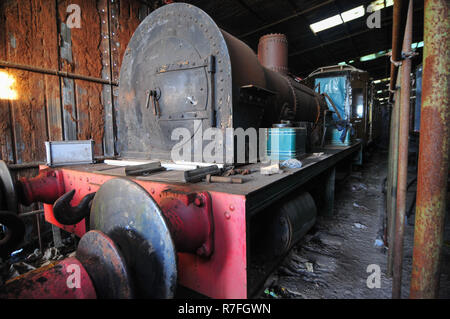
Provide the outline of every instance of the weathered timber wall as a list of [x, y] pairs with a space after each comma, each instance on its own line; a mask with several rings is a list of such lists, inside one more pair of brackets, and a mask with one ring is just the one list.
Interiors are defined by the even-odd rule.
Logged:
[[[141, 1], [135, 0], [8, 0], [0, 2], [0, 60], [58, 70], [105, 79], [118, 81], [121, 62], [128, 42], [140, 22], [153, 10], [162, 5], [164, 1], [158, 0]], [[15, 100], [0, 100], [0, 158], [10, 163], [24, 163], [45, 161], [45, 151], [44, 142], [50, 140], [94, 139], [95, 143], [95, 156], [114, 156], [114, 108], [117, 102], [117, 87], [91, 82], [29, 72], [10, 68], [5, 70], [15, 78], [15, 88], [19, 97]], [[69, 28], [68, 19], [71, 13], [66, 11], [70, 4], [79, 5], [81, 14], [81, 28]]]

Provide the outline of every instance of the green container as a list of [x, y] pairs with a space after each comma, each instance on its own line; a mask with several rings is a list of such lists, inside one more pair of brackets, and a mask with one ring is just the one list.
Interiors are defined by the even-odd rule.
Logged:
[[307, 129], [303, 127], [289, 127], [285, 128], [272, 128], [268, 129], [267, 152], [268, 157], [273, 160], [279, 159], [280, 160], [285, 160], [297, 158], [306, 152], [306, 145]]
[[353, 142], [353, 138], [351, 138], [350, 129], [347, 130], [347, 133], [344, 142], [341, 141], [341, 136], [343, 132], [344, 131], [340, 131], [335, 127], [329, 127], [327, 128], [326, 137], [326, 145], [339, 146], [348, 146], [352, 144]]

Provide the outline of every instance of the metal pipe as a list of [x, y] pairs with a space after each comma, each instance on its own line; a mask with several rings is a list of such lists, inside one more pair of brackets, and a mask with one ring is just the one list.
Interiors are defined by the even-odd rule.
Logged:
[[22, 218], [30, 216], [39, 215], [44, 213], [44, 212], [43, 208], [42, 210], [35, 210], [28, 212], [19, 214], [18, 217]]
[[396, 63], [400, 61], [401, 55], [401, 46], [400, 44], [403, 38], [404, 30], [406, 23], [406, 9], [405, 2], [401, 0], [394, 1], [393, 16], [392, 42], [392, 51], [391, 62], [390, 90], [393, 91], [395, 90], [395, 86], [398, 70]]
[[258, 46], [258, 51], [257, 53], [259, 62], [265, 67], [267, 68], [285, 75], [288, 73], [288, 42], [285, 34], [269, 34], [260, 38]]
[[46, 163], [44, 162], [29, 162], [31, 163], [13, 164], [7, 164], [7, 167], [11, 170], [19, 170], [28, 169], [39, 168], [40, 165], [46, 165]]
[[[387, 189], [387, 202], [388, 224], [388, 244], [389, 248], [388, 252], [387, 273], [388, 276], [392, 276], [393, 260], [394, 251], [395, 231], [396, 202], [397, 196], [397, 182], [398, 160], [399, 127], [400, 99], [397, 94], [391, 114], [390, 139], [388, 182]], [[399, 87], [401, 76], [397, 78], [397, 84]]]
[[58, 76], [75, 79], [111, 85], [118, 86], [118, 82], [89, 76], [81, 75], [63, 71], [47, 69], [34, 66], [27, 65], [21, 64], [0, 60], [0, 67], [17, 69], [32, 72], [51, 75]]
[[[403, 250], [404, 230], [406, 210], [407, 180], [408, 158], [409, 117], [410, 102], [411, 84], [410, 73], [411, 75], [411, 57], [407, 57], [403, 61], [401, 68], [401, 81], [400, 104], [399, 131], [398, 156], [397, 195], [396, 205], [395, 232], [393, 263], [393, 282], [392, 297], [398, 300], [401, 296], [402, 271], [403, 259]], [[409, 0], [409, 5], [403, 45], [403, 55], [407, 56], [411, 49], [412, 40], [413, 10], [413, 0]]]
[[39, 249], [42, 253], [43, 251], [43, 246], [41, 234], [40, 219], [40, 215], [38, 214], [35, 215], [36, 220], [37, 230], [38, 235]]
[[448, 170], [449, 136], [450, 113], [449, 108], [449, 81], [450, 65], [448, 36], [450, 31], [449, 2], [444, 0], [425, 0], [423, 72], [421, 121], [417, 186], [417, 194], [413, 262], [410, 290], [410, 298], [438, 298], [441, 254], [443, 243], [444, 219], [445, 218]]

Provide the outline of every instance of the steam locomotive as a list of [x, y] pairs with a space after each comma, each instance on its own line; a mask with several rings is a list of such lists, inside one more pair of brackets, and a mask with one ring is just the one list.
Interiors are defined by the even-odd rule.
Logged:
[[[170, 298], [183, 289], [213, 298], [247, 298], [257, 293], [266, 277], [289, 250], [314, 224], [318, 214], [332, 215], [336, 167], [348, 167], [360, 156], [364, 142], [363, 134], [347, 143], [334, 144], [326, 132], [327, 128], [336, 129], [337, 121], [325, 95], [287, 74], [287, 38], [276, 33], [261, 38], [257, 56], [246, 44], [219, 28], [205, 12], [189, 4], [173, 3], [155, 10], [138, 26], [127, 47], [120, 72], [119, 101], [116, 117], [118, 160], [95, 163], [49, 162], [36, 177], [14, 181], [5, 164], [0, 166], [3, 193], [0, 199], [3, 210], [16, 211], [18, 202], [26, 205], [36, 202], [43, 202], [46, 221], [81, 238], [74, 257], [26, 276], [28, 289], [19, 289], [22, 279], [6, 284], [2, 293], [5, 297], [154, 298]], [[262, 143], [271, 157], [275, 153], [295, 162], [298, 166], [281, 168], [277, 162], [273, 174], [263, 175], [265, 164], [246, 160], [242, 164], [237, 160], [239, 153], [236, 139], [214, 145], [223, 151], [214, 163], [195, 163], [196, 148], [187, 149], [189, 161], [173, 163], [171, 153], [177, 142], [171, 134], [176, 128], [184, 128], [194, 140], [199, 131], [198, 124], [205, 128], [213, 128], [224, 134], [229, 129], [264, 129], [269, 143]], [[70, 289], [66, 284], [68, 266], [76, 264], [81, 270], [81, 289]], [[350, 115], [339, 122], [344, 127], [352, 127]], [[350, 129], [345, 132], [344, 141], [352, 134]], [[251, 147], [246, 139], [245, 153]], [[37, 282], [42, 276], [50, 280]], [[206, 147], [207, 141], [198, 142]]]

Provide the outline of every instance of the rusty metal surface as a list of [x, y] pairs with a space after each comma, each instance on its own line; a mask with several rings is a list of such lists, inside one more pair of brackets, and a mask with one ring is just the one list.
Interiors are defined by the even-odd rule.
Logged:
[[285, 75], [288, 73], [288, 42], [285, 34], [269, 34], [260, 38], [258, 46], [258, 59], [262, 66]]
[[0, 67], [10, 68], [15, 69], [28, 71], [37, 73], [64, 77], [72, 79], [76, 79], [85, 81], [98, 83], [107, 84], [118, 86], [118, 83], [107, 79], [98, 78], [79, 74], [75, 74], [70, 72], [65, 72], [57, 70], [44, 68], [36, 66], [9, 62], [0, 60]]
[[415, 228], [412, 275], [410, 293], [410, 298], [437, 298], [438, 294], [440, 273], [439, 269], [441, 260], [440, 256], [443, 243], [443, 230], [447, 199], [448, 158], [449, 146], [449, 81], [450, 65], [448, 36], [450, 31], [449, 2], [442, 0], [425, 0], [424, 60], [422, 91], [422, 101], [418, 172]]
[[[193, 184], [156, 179], [156, 175], [169, 173], [163, 172], [141, 178], [137, 177], [123, 177], [134, 181], [144, 188], [162, 207], [163, 195], [167, 189], [190, 193], [208, 192], [211, 196], [212, 212], [214, 224], [214, 252], [209, 258], [191, 253], [178, 252], [178, 276], [180, 285], [214, 298], [244, 298], [250, 296], [254, 282], [248, 282], [248, 269], [250, 261], [247, 257], [248, 249], [247, 236], [247, 223], [259, 212], [280, 200], [290, 193], [295, 193], [300, 187], [342, 160], [351, 161], [362, 146], [358, 143], [349, 147], [336, 147], [329, 149], [314, 149], [313, 152], [324, 152], [323, 156], [311, 156], [302, 160], [303, 167], [299, 169], [287, 169], [284, 173], [271, 176], [263, 176], [254, 170], [262, 165], [248, 165], [241, 168], [253, 172], [245, 176], [246, 182], [242, 184], [221, 184], [200, 182]], [[111, 166], [104, 164], [93, 164], [60, 168], [63, 173], [66, 190], [77, 189], [74, 200], [79, 201], [85, 195], [96, 190], [116, 176], [104, 174]], [[135, 209], [114, 210], [118, 204], [123, 205], [131, 198], [122, 191], [116, 191], [111, 193], [104, 209], [111, 210], [113, 217], [104, 218], [113, 224], [126, 215], [134, 215]], [[141, 248], [135, 249], [137, 241], [146, 242], [130, 229], [130, 236], [127, 232], [109, 236], [121, 247], [122, 252], [128, 251], [130, 256], [138, 256]], [[54, 219], [50, 205], [45, 205], [45, 215], [47, 221], [81, 237], [86, 232], [83, 224], [76, 227], [57, 224]], [[261, 283], [265, 279], [260, 275], [257, 282]], [[136, 207], [138, 201], [126, 205]], [[116, 238], [125, 238], [120, 243]]]
[[[228, 127], [231, 120], [231, 106], [233, 102], [231, 94], [231, 67], [226, 43], [220, 31], [211, 18], [199, 9], [189, 5], [178, 3], [168, 5], [156, 10], [146, 17], [136, 30], [127, 47], [120, 72], [119, 101], [117, 121], [117, 144], [119, 153], [123, 156], [149, 157], [151, 152], [152, 157], [169, 158], [171, 149], [176, 144], [171, 139], [171, 131], [178, 127], [185, 127], [194, 135], [194, 120], [202, 120], [205, 129], [210, 127], [212, 110], [215, 110], [215, 122], [219, 128]], [[148, 90], [160, 91], [158, 101], [161, 113], [155, 116], [151, 107], [147, 108]], [[214, 76], [215, 81], [211, 81], [211, 74], [207, 72], [210, 55], [215, 57], [216, 74]], [[214, 91], [214, 100], [211, 101], [210, 91]], [[176, 36], [169, 35], [176, 30]]]
[[[403, 264], [403, 247], [406, 207], [408, 160], [409, 119], [410, 113], [411, 75], [411, 59], [407, 58], [402, 61], [401, 72], [400, 110], [399, 125], [398, 162], [397, 191], [396, 210], [395, 231], [393, 274], [393, 298], [399, 299], [401, 295], [402, 270]], [[403, 49], [402, 53], [406, 55], [410, 52], [412, 41], [413, 19], [413, 1], [411, 0], [409, 2], [408, 14], [403, 45]]]
[[84, 266], [93, 282], [98, 298], [103, 299], [129, 299], [134, 297], [133, 289], [131, 280], [131, 276], [122, 253], [112, 239], [100, 231], [96, 230], [92, 230], [85, 234], [81, 239], [78, 245], [76, 253], [76, 257]]
[[41, 202], [49, 204], [53, 204], [58, 198], [64, 194], [63, 174], [58, 170], [47, 168], [40, 171], [38, 175], [30, 178], [22, 177], [17, 181], [19, 201], [26, 206], [36, 202]]
[[[5, 283], [0, 292], [0, 298], [15, 299], [96, 299], [96, 294], [95, 289], [89, 276], [82, 264], [75, 258], [71, 257], [57, 263], [53, 263], [29, 272], [10, 280]], [[78, 279], [75, 279], [74, 273], [76, 270], [79, 275]], [[69, 287], [68, 282], [74, 285]]]
[[[392, 61], [397, 62], [401, 62], [401, 45], [403, 38], [406, 22], [407, 11], [407, 7], [406, 0], [398, 0], [394, 2], [393, 15], [392, 40]], [[395, 64], [391, 62], [390, 84], [389, 89], [394, 92], [395, 86], [398, 73], [398, 68]]]
[[[223, 131], [227, 128], [269, 127], [282, 119], [315, 122], [321, 110], [317, 106], [318, 93], [278, 73], [261, 66], [255, 53], [246, 44], [219, 28], [205, 12], [191, 5], [180, 3], [175, 3], [161, 7], [151, 13], [138, 27], [127, 48], [120, 73], [119, 102], [117, 121], [117, 144], [119, 154], [123, 157], [169, 159], [173, 148], [177, 142], [170, 137], [174, 128], [186, 128], [192, 137], [201, 131], [194, 121], [201, 121], [204, 128], [217, 127]], [[259, 87], [262, 91], [277, 93], [274, 102], [263, 107], [255, 106], [241, 98], [244, 88], [250, 86]], [[155, 112], [150, 92], [157, 92], [156, 97], [160, 111]], [[319, 98], [319, 103], [325, 108], [325, 102]], [[225, 150], [234, 154], [233, 148]]]
[[150, 298], [173, 298], [176, 286], [177, 273], [176, 250], [165, 218], [159, 207], [146, 190], [134, 182], [129, 180], [117, 178], [104, 183], [97, 192], [92, 203], [90, 222], [90, 229], [95, 230], [100, 230], [110, 237], [120, 248], [131, 273], [137, 297]]

